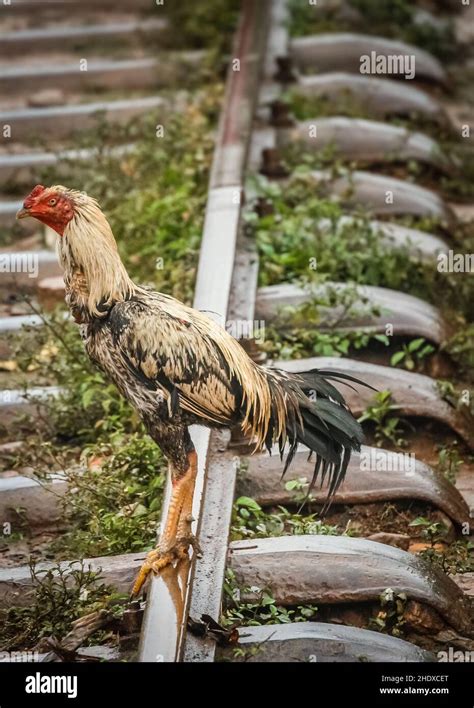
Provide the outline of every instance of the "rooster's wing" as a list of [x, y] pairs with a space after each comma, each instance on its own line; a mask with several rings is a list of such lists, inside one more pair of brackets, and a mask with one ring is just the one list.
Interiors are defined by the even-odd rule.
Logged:
[[238, 342], [214, 321], [202, 313], [187, 307], [170, 297], [153, 293], [144, 298], [136, 298], [115, 305], [109, 318], [114, 344], [130, 370], [144, 386], [162, 392], [168, 402], [168, 408], [172, 416], [180, 409], [197, 416], [212, 424], [227, 425], [233, 422], [242, 402], [243, 393], [242, 378], [254, 376], [259, 379], [255, 366]]

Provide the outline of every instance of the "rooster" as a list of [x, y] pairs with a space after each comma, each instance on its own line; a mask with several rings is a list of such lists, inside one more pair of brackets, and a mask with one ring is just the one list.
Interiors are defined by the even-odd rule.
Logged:
[[148, 553], [134, 585], [132, 595], [138, 594], [151, 571], [156, 573], [188, 554], [190, 546], [196, 547], [190, 524], [197, 465], [197, 457], [188, 429], [193, 424], [216, 428], [240, 427], [244, 435], [254, 441], [256, 451], [278, 444], [281, 460], [287, 450], [283, 474], [291, 463], [300, 442], [316, 455], [312, 485], [319, 476], [327, 481], [328, 501], [344, 478], [352, 450], [360, 450], [363, 432], [331, 380], [357, 381], [347, 375], [314, 370], [296, 375], [257, 365], [234, 338], [212, 319], [169, 296], [133, 283], [122, 263], [111, 228], [96, 200], [81, 192], [60, 186], [45, 187], [38, 184], [26, 198], [16, 218], [34, 217], [58, 233], [58, 256], [64, 271], [67, 304], [80, 327], [87, 354], [138, 412], [147, 431], [169, 460], [172, 490], [167, 516], [158, 547]]

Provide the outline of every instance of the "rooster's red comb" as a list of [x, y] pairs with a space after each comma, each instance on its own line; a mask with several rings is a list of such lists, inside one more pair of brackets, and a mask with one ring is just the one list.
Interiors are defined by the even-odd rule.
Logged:
[[44, 190], [45, 192], [45, 187], [39, 184], [34, 187], [34, 188], [30, 193], [25, 199], [24, 202], [24, 206], [26, 207], [30, 206], [34, 199], [40, 195]]

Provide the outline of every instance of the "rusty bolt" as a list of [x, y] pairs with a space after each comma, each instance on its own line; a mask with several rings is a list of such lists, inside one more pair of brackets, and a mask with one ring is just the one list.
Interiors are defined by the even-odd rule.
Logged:
[[274, 148], [267, 148], [262, 151], [262, 162], [261, 173], [270, 177], [278, 178], [279, 177], [288, 177], [288, 170], [282, 165], [279, 151]]
[[281, 83], [290, 83], [295, 81], [296, 77], [293, 68], [293, 63], [291, 57], [287, 56], [276, 57], [277, 70], [275, 76], [274, 75], [275, 80]]
[[271, 117], [270, 121], [272, 126], [279, 127], [291, 127], [294, 125], [294, 121], [292, 117], [289, 112], [289, 108], [288, 104], [282, 101], [276, 100], [271, 105]]

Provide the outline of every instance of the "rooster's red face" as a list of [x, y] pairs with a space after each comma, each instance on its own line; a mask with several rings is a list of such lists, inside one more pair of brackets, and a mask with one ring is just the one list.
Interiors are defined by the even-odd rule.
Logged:
[[67, 194], [53, 188], [46, 188], [41, 185], [37, 185], [25, 199], [22, 207], [17, 213], [16, 218], [19, 219], [31, 216], [37, 219], [54, 230], [62, 236], [67, 225], [74, 215], [74, 205], [72, 200]]

